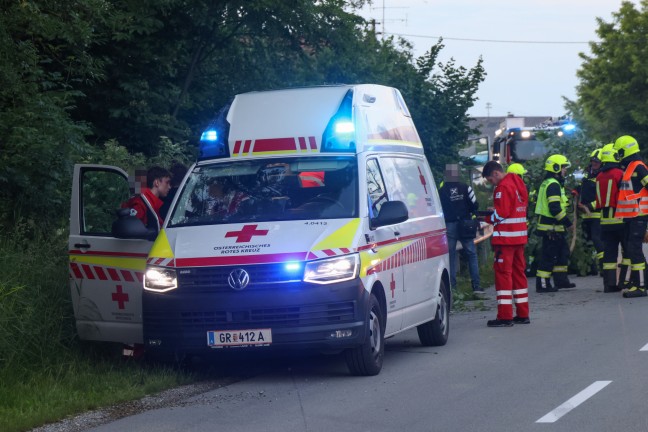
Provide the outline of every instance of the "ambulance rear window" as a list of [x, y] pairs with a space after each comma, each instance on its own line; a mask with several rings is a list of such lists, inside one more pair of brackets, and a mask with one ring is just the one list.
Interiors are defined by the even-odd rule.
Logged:
[[303, 158], [297, 157], [215, 163], [196, 167], [187, 180], [167, 226], [172, 227], [283, 220], [306, 220], [352, 218], [358, 217], [357, 190], [357, 162], [355, 157], [320, 156]]

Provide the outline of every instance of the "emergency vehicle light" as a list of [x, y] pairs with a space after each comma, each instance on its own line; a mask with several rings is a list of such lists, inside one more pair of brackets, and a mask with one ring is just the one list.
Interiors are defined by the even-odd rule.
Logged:
[[342, 100], [337, 111], [330, 119], [322, 136], [321, 152], [351, 152], [355, 153], [356, 148], [354, 139], [355, 135], [355, 128], [353, 120], [353, 90], [349, 89]]
[[336, 134], [349, 134], [354, 132], [355, 128], [353, 122], [347, 121], [338, 121], [335, 125], [335, 130]]
[[216, 130], [210, 129], [208, 130], [207, 130], [202, 133], [200, 141], [217, 141], [218, 135]]
[[287, 271], [292, 271], [290, 272], [296, 271], [301, 269], [301, 264], [299, 263], [292, 262], [290, 263], [286, 263], [285, 266], [284, 266]]
[[229, 131], [229, 122], [227, 122], [227, 116], [230, 106], [229, 104], [219, 110], [215, 118], [201, 135], [199, 145], [199, 160], [216, 158], [229, 157], [229, 147], [228, 143]]
[[567, 124], [563, 126], [563, 129], [567, 132], [569, 132], [575, 129], [577, 127], [573, 124]]

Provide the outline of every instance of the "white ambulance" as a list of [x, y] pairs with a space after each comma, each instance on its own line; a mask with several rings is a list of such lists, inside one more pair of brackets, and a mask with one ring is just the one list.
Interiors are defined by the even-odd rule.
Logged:
[[450, 300], [446, 230], [437, 190], [407, 106], [398, 90], [378, 85], [341, 85], [239, 94], [219, 114], [202, 136], [199, 161], [189, 169], [165, 222], [153, 245], [138, 220], [127, 216], [112, 224], [115, 209], [128, 198], [127, 174], [117, 167], [78, 165], [75, 169], [71, 214], [70, 259], [71, 288], [78, 333], [82, 339], [144, 344], [148, 356], [175, 359], [233, 349], [253, 351], [277, 348], [299, 348], [344, 353], [351, 373], [362, 375], [378, 374], [382, 366], [385, 338], [415, 327], [423, 345], [444, 345], [448, 339]]

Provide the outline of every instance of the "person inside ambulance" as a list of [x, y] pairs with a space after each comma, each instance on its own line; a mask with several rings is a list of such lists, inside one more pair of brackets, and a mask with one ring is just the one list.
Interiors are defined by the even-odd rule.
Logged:
[[239, 212], [241, 209], [250, 198], [248, 194], [241, 190], [230, 178], [223, 177], [214, 179], [208, 186], [207, 214], [214, 217], [219, 221], [228, 219]]
[[129, 215], [135, 217], [141, 221], [148, 230], [158, 232], [164, 221], [159, 211], [163, 204], [162, 199], [167, 196], [171, 187], [171, 175], [169, 171], [159, 166], [153, 166], [147, 171], [146, 178], [146, 187], [141, 187], [140, 192], [135, 195], [121, 205], [121, 209], [130, 209]]

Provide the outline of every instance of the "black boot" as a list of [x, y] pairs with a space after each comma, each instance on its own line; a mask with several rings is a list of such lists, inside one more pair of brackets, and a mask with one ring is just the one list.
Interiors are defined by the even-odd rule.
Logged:
[[621, 291], [621, 287], [618, 286], [617, 281], [616, 274], [616, 270], [609, 269], [611, 270], [603, 270], [603, 275], [604, 293], [618, 292]]
[[536, 292], [539, 293], [556, 292], [558, 288], [554, 288], [551, 284], [551, 279], [547, 278], [536, 277]]
[[554, 281], [554, 285], [556, 289], [574, 288], [576, 285], [575, 283], [571, 283], [568, 278], [567, 273], [554, 273], [553, 275]]

